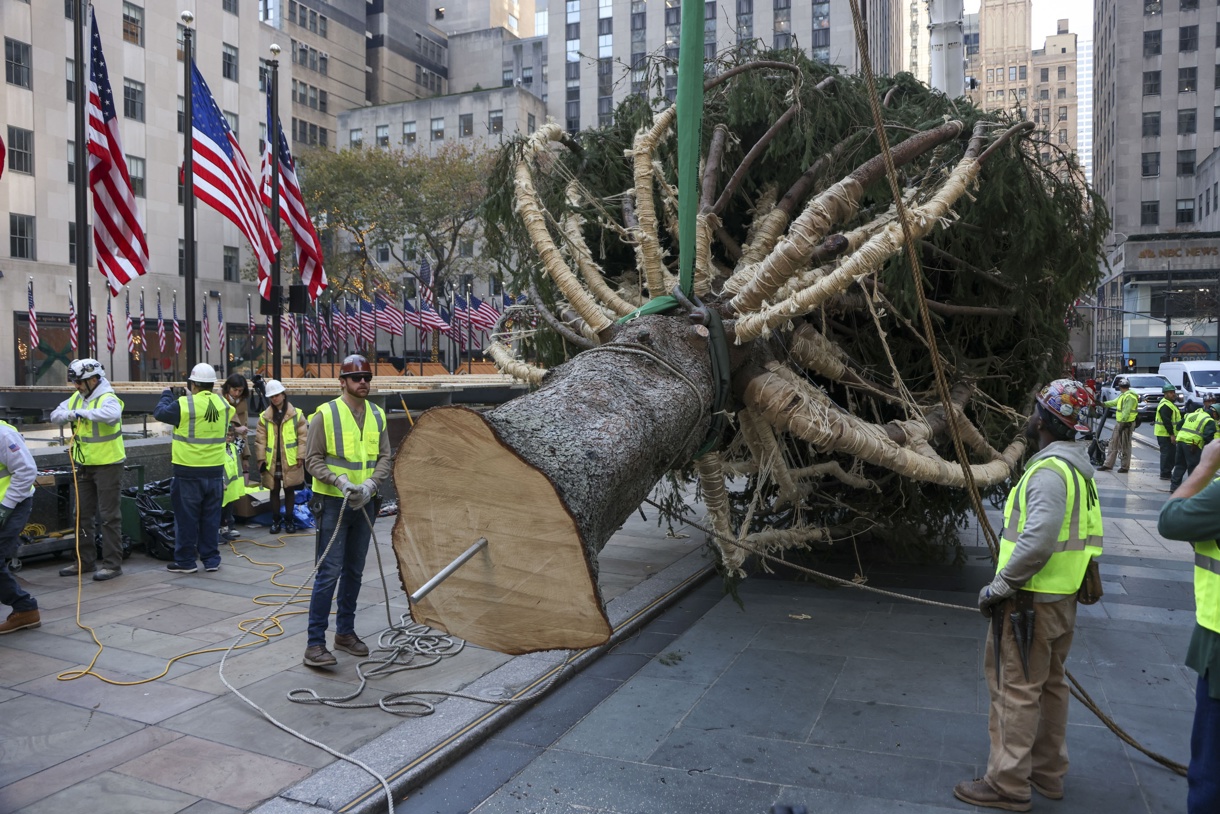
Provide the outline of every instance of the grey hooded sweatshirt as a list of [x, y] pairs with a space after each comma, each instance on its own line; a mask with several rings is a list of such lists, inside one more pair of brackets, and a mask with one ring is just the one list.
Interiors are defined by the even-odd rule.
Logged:
[[[1018, 537], [1011, 557], [1000, 573], [1007, 582], [1018, 587], [1023, 586], [1046, 565], [1054, 551], [1067, 507], [1067, 487], [1062, 475], [1056, 469], [1044, 468], [1033, 474], [1026, 488], [1026, 525]], [[1033, 455], [1026, 464], [1027, 468], [1039, 460], [1049, 457], [1062, 459], [1076, 469], [1087, 479], [1093, 479], [1095, 470], [1088, 458], [1085, 444], [1057, 440]], [[1034, 597], [1036, 602], [1058, 601], [1068, 595], [1036, 593]], [[1015, 508], [1012, 523], [1016, 522], [1017, 516]]]

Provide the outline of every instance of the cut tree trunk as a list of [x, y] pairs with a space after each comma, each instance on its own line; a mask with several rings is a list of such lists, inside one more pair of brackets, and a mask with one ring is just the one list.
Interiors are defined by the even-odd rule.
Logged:
[[683, 317], [646, 315], [617, 330], [614, 339], [549, 372], [540, 389], [483, 414], [459, 407], [436, 408], [422, 415], [396, 455], [395, 478], [401, 508], [392, 536], [405, 590], [411, 594], [480, 537], [488, 538], [488, 547], [411, 609], [414, 619], [485, 647], [512, 654], [559, 648], [584, 648], [606, 642], [611, 632], [597, 585], [596, 555], [666, 472], [687, 462], [703, 443], [710, 425], [714, 386], [706, 330]]

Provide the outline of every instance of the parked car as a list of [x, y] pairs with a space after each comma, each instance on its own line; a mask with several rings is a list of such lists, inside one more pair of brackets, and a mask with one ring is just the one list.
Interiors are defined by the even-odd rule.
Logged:
[[[1164, 385], [1171, 383], [1169, 379], [1159, 374], [1123, 374], [1130, 382], [1132, 391], [1136, 393], [1139, 399], [1138, 406], [1138, 413], [1141, 419], [1146, 421], [1152, 420], [1158, 403], [1162, 397]], [[1114, 385], [1114, 378], [1102, 385], [1100, 396], [1103, 401], [1111, 401], [1118, 398], [1119, 392]], [[1115, 410], [1110, 407], [1108, 414], [1113, 415]]]
[[1168, 378], [1183, 398], [1182, 404], [1184, 411], [1192, 411], [1202, 405], [1203, 395], [1210, 393], [1220, 393], [1220, 361], [1195, 360], [1162, 363], [1159, 368], [1159, 373]]

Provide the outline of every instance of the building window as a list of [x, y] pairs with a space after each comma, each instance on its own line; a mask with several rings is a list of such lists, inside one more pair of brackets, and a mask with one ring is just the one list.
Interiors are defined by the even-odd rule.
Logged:
[[489, 113], [489, 132], [492, 134], [499, 134], [503, 132], [503, 110], [491, 110]]
[[66, 98], [69, 103], [75, 103], [75, 63], [73, 59], [66, 59], [65, 64], [66, 90]]
[[[76, 227], [75, 222], [68, 222], [68, 263], [72, 265], [76, 263], [77, 242]], [[85, 246], [89, 245], [88, 239]]]
[[1178, 93], [1197, 92], [1197, 67], [1186, 67], [1178, 70]]
[[1145, 0], [1144, 5], [1144, 12], [1145, 16], [1158, 15], [1162, 13], [1162, 0]]
[[459, 114], [458, 121], [458, 134], [460, 138], [469, 137], [473, 135], [473, 114]]
[[10, 256], [19, 259], [36, 260], [35, 221], [35, 216], [10, 213]]
[[1198, 25], [1191, 25], [1189, 26], [1181, 26], [1179, 30], [1179, 51], [1183, 52], [1198, 51], [1198, 35], [1199, 29]]
[[440, 141], [444, 139], [445, 133], [445, 123], [443, 117], [437, 117], [431, 119], [430, 123], [431, 141]]
[[178, 276], [185, 277], [185, 260], [186, 256], [185, 241], [179, 239], [178, 244]]
[[1142, 114], [1142, 137], [1160, 137], [1161, 116], [1160, 112], [1146, 112]]
[[1192, 176], [1195, 174], [1196, 150], [1179, 150], [1177, 153], [1177, 174], [1179, 177], [1186, 176]]
[[8, 135], [8, 167], [11, 171], [32, 175], [34, 171], [34, 140], [32, 131], [8, 125], [7, 131]]
[[328, 130], [323, 127], [318, 127], [318, 146], [324, 148], [328, 147]]
[[1017, 77], [1017, 66], [1010, 66], [1008, 70], [1009, 76], [1009, 81], [1016, 81]]
[[317, 106], [320, 113], [328, 113], [328, 95], [327, 91], [319, 89], [318, 91]]
[[1058, 110], [1058, 121], [1066, 121], [1068, 117], [1068, 108], [1065, 106], [1060, 106]]
[[376, 125], [375, 132], [376, 143], [378, 147], [388, 147], [389, 145], [388, 125]]
[[1141, 201], [1141, 226], [1159, 226], [1159, 201]]
[[531, 85], [533, 81], [533, 66], [526, 66], [522, 68], [521, 79], [523, 85]]
[[229, 246], [223, 246], [223, 279], [228, 282], [240, 282], [239, 257], [239, 252], [237, 247]]
[[1058, 99], [1067, 99], [1067, 90], [1063, 87], [1058, 87], [1056, 97]]
[[[527, 115], [527, 134], [532, 134], [536, 129], [536, 115], [531, 113]], [[1217, 108], [1219, 112], [1220, 108]], [[1220, 127], [1216, 128], [1220, 130]]]
[[1184, 11], [1193, 10], [1198, 10], [1199, 6], [1198, 0], [1180, 0], [1180, 10]]
[[239, 15], [239, 9], [238, 0], [222, 0], [222, 9], [226, 12], [236, 15]]
[[1027, 79], [1027, 66], [1023, 65], [1018, 67], [1018, 79], [1023, 81]]
[[1039, 91], [1039, 101], [1048, 101], [1050, 97], [1049, 96], [1049, 89], [1044, 88]]
[[1148, 57], [1161, 55], [1162, 51], [1162, 31], [1158, 29], [1153, 31], [1145, 31], [1143, 34], [1143, 56]]
[[1189, 199], [1178, 199], [1176, 202], [1176, 225], [1186, 225], [1194, 223], [1195, 202], [1193, 198]]
[[402, 130], [402, 142], [405, 144], [416, 144], [416, 123], [414, 120], [409, 122], [404, 122]]
[[1213, 127], [1214, 131], [1220, 131], [1220, 105], [1214, 106], [1213, 119]]
[[459, 245], [459, 256], [465, 258], [470, 258], [474, 257], [474, 241], [471, 239], [461, 239]]
[[502, 87], [510, 87], [513, 85], [515, 76], [512, 69], [502, 71]]
[[177, 132], [181, 134], [185, 132], [185, 104], [183, 96], [177, 96]]
[[1143, 71], [1142, 92], [1144, 96], [1159, 95], [1161, 92], [1161, 71]]
[[321, 38], [328, 39], [328, 19], [323, 15], [319, 15], [318, 20], [318, 27], [317, 32]]
[[31, 88], [31, 45], [5, 37], [6, 82], [20, 87]]
[[357, 149], [362, 147], [363, 141], [363, 133], [362, 128], [355, 128], [350, 130], [349, 135], [349, 145], [351, 149]]
[[1062, 145], [1068, 144], [1068, 131], [1065, 129], [1060, 129], [1058, 133], [1058, 143]]
[[138, 121], [144, 121], [145, 115], [145, 87], [143, 83], [128, 79], [124, 79], [124, 117]]
[[75, 141], [67, 141], [67, 184], [74, 185], [76, 181], [76, 176], [75, 145]]
[[144, 45], [144, 8], [125, 1], [122, 6], [122, 34], [124, 41], [140, 46]]
[[185, 43], [184, 45], [186, 27], [180, 23], [177, 26], [177, 60], [180, 62], [184, 61], [185, 55]]
[[223, 111], [223, 114], [226, 120], [230, 130], [235, 138], [239, 138], [239, 119], [238, 114], [228, 111]]
[[1180, 109], [1178, 112], [1178, 135], [1188, 135], [1196, 133], [1197, 123], [1197, 109]]
[[135, 197], [145, 198], [145, 170], [146, 166], [144, 158], [128, 155], [127, 160], [128, 170], [132, 191]]
[[1141, 173], [1142, 177], [1155, 177], [1160, 175], [1160, 152], [1142, 153], [1141, 165], [1142, 169]]
[[986, 80], [989, 84], [994, 82], [994, 69], [987, 69], [986, 74]]
[[222, 44], [222, 76], [226, 79], [234, 81], [238, 81], [238, 49], [228, 44]]

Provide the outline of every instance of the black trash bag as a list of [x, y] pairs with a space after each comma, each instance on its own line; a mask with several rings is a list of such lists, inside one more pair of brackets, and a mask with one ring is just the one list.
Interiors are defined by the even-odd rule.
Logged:
[[164, 479], [147, 483], [142, 488], [134, 486], [123, 489], [122, 494], [129, 497], [137, 497], [141, 495], [160, 496], [170, 495], [173, 478]]
[[174, 560], [175, 540], [175, 532], [173, 512], [161, 506], [152, 495], [143, 492], [136, 497], [140, 521], [145, 540], [145, 552], [156, 559], [170, 561]]

